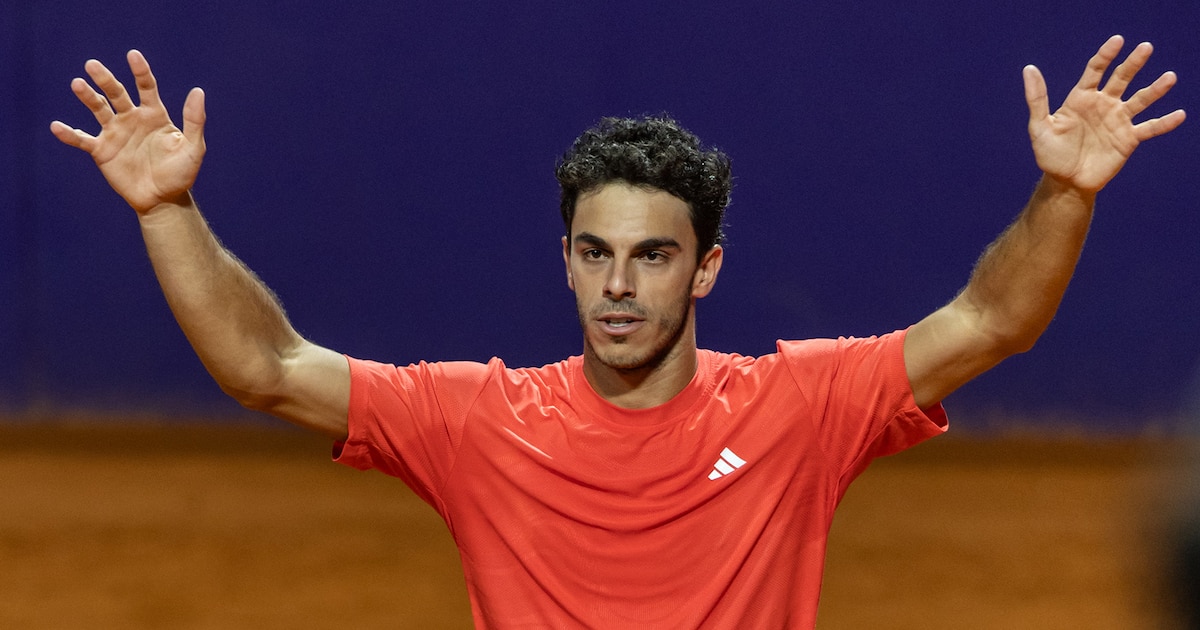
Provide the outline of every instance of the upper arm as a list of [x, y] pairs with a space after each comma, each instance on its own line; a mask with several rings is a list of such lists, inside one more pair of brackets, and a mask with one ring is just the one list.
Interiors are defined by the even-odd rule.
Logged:
[[350, 368], [347, 360], [342, 354], [303, 340], [281, 358], [279, 381], [271, 394], [257, 408], [305, 428], [313, 430], [338, 440], [345, 440], [348, 434], [348, 415], [350, 400]]
[[985, 324], [983, 314], [961, 295], [915, 324], [907, 332], [904, 345], [905, 367], [918, 407], [925, 408], [937, 403], [970, 380], [994, 366], [1012, 353], [997, 335], [991, 333]]

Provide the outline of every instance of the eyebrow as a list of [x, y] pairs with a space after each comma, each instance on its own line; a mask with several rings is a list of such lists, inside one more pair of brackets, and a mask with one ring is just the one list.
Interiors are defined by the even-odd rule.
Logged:
[[[677, 250], [682, 249], [680, 245], [675, 239], [667, 237], [651, 237], [638, 242], [633, 247], [634, 251], [641, 251], [653, 249], [660, 249], [673, 248]], [[597, 247], [611, 249], [607, 241], [604, 239], [588, 232], [581, 232], [573, 239], [576, 244], [585, 244]]]

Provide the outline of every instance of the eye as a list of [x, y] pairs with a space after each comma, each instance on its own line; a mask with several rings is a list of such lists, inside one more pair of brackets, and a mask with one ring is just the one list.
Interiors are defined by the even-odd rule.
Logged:
[[666, 254], [660, 251], [655, 250], [646, 252], [642, 255], [643, 259], [649, 262], [665, 262], [667, 258]]
[[600, 250], [595, 248], [587, 249], [582, 252], [583, 259], [591, 260], [599, 260], [604, 257], [604, 253]]

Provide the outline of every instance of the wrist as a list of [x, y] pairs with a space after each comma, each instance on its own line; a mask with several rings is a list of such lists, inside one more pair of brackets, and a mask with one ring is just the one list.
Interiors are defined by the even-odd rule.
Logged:
[[196, 209], [195, 201], [191, 194], [190, 189], [175, 197], [162, 200], [152, 206], [145, 208], [134, 208], [140, 220], [171, 213], [181, 210], [192, 210]]
[[1082, 205], [1089, 209], [1094, 205], [1097, 191], [1082, 188], [1065, 179], [1060, 178], [1044, 172], [1034, 194], [1035, 198], [1040, 198], [1047, 201], [1052, 200], [1057, 202]]

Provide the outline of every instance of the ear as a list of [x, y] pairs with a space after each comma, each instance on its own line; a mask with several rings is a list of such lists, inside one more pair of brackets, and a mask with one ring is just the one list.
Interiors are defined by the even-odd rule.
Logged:
[[702, 298], [709, 294], [714, 286], [723, 261], [723, 249], [719, 244], [709, 250], [702, 259], [694, 274], [691, 294], [693, 298]]
[[562, 236], [563, 258], [566, 271], [568, 287], [573, 291], [575, 290], [570, 262], [570, 255], [569, 242], [567, 236]]

